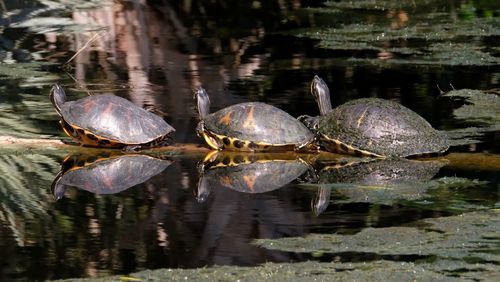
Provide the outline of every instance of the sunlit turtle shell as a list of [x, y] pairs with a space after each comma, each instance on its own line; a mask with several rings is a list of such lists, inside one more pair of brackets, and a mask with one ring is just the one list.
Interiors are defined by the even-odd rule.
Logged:
[[395, 102], [374, 98], [357, 99], [346, 103], [332, 110], [331, 107], [328, 88], [321, 78], [316, 76], [311, 85], [311, 90], [319, 105], [322, 114], [316, 123], [311, 123], [316, 130], [323, 146], [329, 151], [343, 153], [367, 155], [378, 157], [406, 157], [420, 155], [444, 153], [449, 148], [449, 143], [445, 135], [437, 131], [424, 119], [413, 111]]
[[335, 108], [332, 112], [320, 120], [318, 128], [322, 140], [328, 150], [346, 153], [354, 152], [369, 155], [406, 157], [411, 156], [445, 152], [448, 148], [448, 143], [442, 134], [437, 131], [423, 118], [409, 109], [397, 103], [386, 100], [373, 98], [366, 98], [352, 101]]
[[223, 152], [210, 153], [200, 165], [200, 177], [198, 191], [198, 199], [204, 200], [208, 194], [210, 187], [221, 186], [245, 193], [262, 193], [274, 190], [282, 187], [296, 179], [305, 173], [309, 168], [308, 164], [294, 155], [282, 154], [250, 154]]
[[122, 148], [123, 147], [145, 146], [148, 147], [167, 143], [168, 137], [175, 130], [160, 117], [141, 108], [126, 99], [112, 95], [95, 95], [74, 101], [66, 101], [64, 91], [60, 86], [56, 85], [52, 88], [51, 95], [51, 99], [61, 118], [60, 122], [66, 134], [81, 144], [93, 146]]
[[134, 154], [109, 156], [110, 155], [85, 156], [76, 155], [74, 156], [67, 156], [63, 162], [61, 170], [52, 183], [52, 191], [56, 200], [62, 197], [67, 186], [72, 186], [98, 194], [114, 194], [144, 182], [166, 169], [172, 161], [160, 159], [145, 155]]
[[197, 90], [196, 95], [198, 101], [197, 105], [201, 120], [197, 128], [198, 134], [202, 135], [210, 147], [214, 149], [222, 149], [242, 151], [288, 150], [300, 149], [311, 143], [314, 139], [314, 135], [307, 127], [284, 111], [278, 108], [264, 103], [256, 102], [243, 103], [230, 106], [211, 114], [208, 113], [209, 99], [204, 89], [201, 88]]

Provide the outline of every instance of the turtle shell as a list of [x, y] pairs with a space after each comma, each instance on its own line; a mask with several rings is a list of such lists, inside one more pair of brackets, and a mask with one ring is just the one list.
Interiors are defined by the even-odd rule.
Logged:
[[207, 116], [203, 121], [204, 131], [209, 134], [218, 141], [218, 148], [241, 150], [262, 150], [271, 149], [271, 147], [295, 147], [304, 145], [309, 143], [313, 140], [314, 135], [307, 127], [284, 111], [280, 109], [270, 105], [258, 102], [251, 102], [233, 105], [220, 110]]
[[149, 144], [153, 145], [154, 141], [160, 141], [175, 130], [160, 117], [141, 108], [126, 99], [112, 95], [96, 95], [73, 101], [68, 101], [61, 106], [62, 124], [66, 133], [78, 141], [84, 144], [96, 146], [117, 147], [128, 145], [134, 145]]
[[52, 186], [56, 199], [60, 198], [64, 192], [66, 186], [72, 186], [98, 194], [112, 194], [117, 193], [144, 182], [166, 169], [171, 163], [171, 161], [159, 159], [147, 155], [131, 154], [129, 155], [123, 155], [107, 157], [99, 156], [67, 156], [63, 162], [61, 171], [54, 180]]
[[380, 157], [404, 157], [445, 152], [449, 146], [447, 140], [444, 135], [436, 130], [423, 118], [411, 110], [397, 103], [386, 100], [374, 98], [365, 98], [348, 102], [334, 109], [328, 114], [320, 118], [318, 129], [323, 146], [329, 151], [369, 155]]
[[[237, 153], [237, 154], [225, 152], [224, 153], [218, 152], [215, 157], [208, 156], [202, 164], [202, 169], [199, 182], [210, 187], [221, 186], [245, 193], [262, 193], [278, 189], [293, 181], [305, 173], [309, 167], [307, 163], [293, 156], [283, 155], [275, 156]], [[199, 190], [204, 187], [198, 187]]]

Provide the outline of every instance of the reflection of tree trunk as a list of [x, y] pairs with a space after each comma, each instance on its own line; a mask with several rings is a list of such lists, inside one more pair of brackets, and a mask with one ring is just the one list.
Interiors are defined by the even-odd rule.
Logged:
[[[188, 109], [192, 109], [191, 89], [201, 84], [198, 71], [199, 57], [179, 52], [178, 46], [183, 45], [187, 49], [194, 53], [194, 42], [190, 37], [188, 31], [177, 18], [175, 12], [166, 4], [160, 7], [151, 8], [139, 0], [131, 2], [114, 2], [113, 6], [90, 11], [78, 11], [73, 14], [75, 21], [84, 24], [98, 25], [106, 28], [107, 32], [87, 50], [79, 54], [75, 60], [76, 66], [76, 77], [82, 84], [91, 75], [107, 81], [115, 81], [120, 77], [120, 73], [126, 73], [128, 84], [131, 88], [129, 92], [130, 98], [133, 102], [141, 106], [148, 105], [159, 107], [165, 104], [168, 108], [159, 110], [177, 118], [185, 123], [193, 115]], [[82, 47], [93, 34], [78, 34], [75, 41], [75, 51]], [[181, 125], [172, 124], [179, 129], [177, 134], [186, 136], [192, 132], [187, 130], [189, 124]], [[98, 68], [91, 65], [91, 51], [97, 51], [98, 61]], [[153, 76], [159, 69], [163, 70], [160, 78]], [[90, 74], [89, 70], [98, 69], [99, 74]], [[117, 72], [117, 68], [124, 68], [125, 72]], [[185, 76], [188, 68], [188, 77]]]
[[190, 267], [206, 264], [211, 265], [225, 265], [229, 264], [250, 265], [267, 261], [288, 261], [297, 257], [293, 255], [270, 251], [248, 244], [247, 238], [273, 238], [285, 236], [302, 236], [307, 233], [307, 228], [295, 227], [304, 225], [308, 220], [302, 212], [292, 212], [292, 204], [288, 201], [289, 197], [278, 200], [276, 195], [252, 194], [239, 193], [222, 186], [215, 186], [208, 202], [207, 216], [200, 242], [193, 250], [191, 255], [192, 259]]
[[[148, 76], [151, 65], [151, 38], [147, 36], [149, 32], [147, 23], [145, 17], [144, 7], [137, 0], [133, 2], [132, 7], [127, 7], [120, 2], [115, 3], [116, 7], [115, 22], [117, 33], [117, 41], [118, 49], [123, 52], [126, 68], [127, 66], [128, 82], [131, 87], [130, 94], [132, 101], [137, 104], [142, 105], [146, 104], [151, 105], [158, 104], [153, 95]], [[155, 16], [147, 18], [156, 21]], [[152, 26], [158, 25], [156, 22], [149, 25]]]
[[[112, 84], [120, 79], [126, 79], [131, 88], [128, 92], [132, 101], [139, 106], [155, 106], [162, 112], [167, 113], [173, 126], [178, 129], [175, 138], [181, 142], [193, 141], [193, 124], [194, 106], [192, 102], [192, 88], [204, 86], [210, 94], [214, 106], [237, 103], [230, 95], [224, 95], [226, 83], [230, 80], [253, 76], [255, 70], [260, 69], [262, 63], [266, 60], [266, 56], [258, 56], [247, 58], [242, 63], [247, 48], [260, 41], [265, 33], [264, 28], [258, 27], [244, 38], [229, 38], [229, 49], [230, 64], [219, 66], [206, 66], [204, 57], [200, 56], [197, 44], [202, 41], [192, 36], [196, 28], [186, 27], [168, 1], [159, 1], [147, 5], [145, 0], [124, 1], [115, 1], [112, 5], [93, 10], [75, 11], [73, 17], [75, 21], [84, 25], [100, 26], [106, 29], [98, 39], [76, 57], [75, 61], [76, 65], [75, 76], [81, 84], [85, 84], [86, 80], [90, 78], [94, 81], [101, 80], [105, 83]], [[95, 33], [76, 34], [74, 50], [79, 50]], [[214, 53], [220, 53], [222, 49], [221, 42], [218, 38], [211, 38], [214, 43], [212, 47]], [[192, 9], [191, 5], [186, 3], [185, 9]]]

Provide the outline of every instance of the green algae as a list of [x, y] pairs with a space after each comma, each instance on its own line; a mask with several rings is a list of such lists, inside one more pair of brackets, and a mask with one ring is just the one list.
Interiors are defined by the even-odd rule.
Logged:
[[264, 239], [257, 239], [254, 244], [270, 249], [297, 252], [315, 252], [319, 251], [331, 253], [353, 252], [366, 253], [374, 253], [382, 255], [410, 255], [433, 256], [451, 259], [462, 259], [473, 256], [484, 261], [495, 261], [500, 262], [500, 253], [494, 253], [500, 251], [500, 247], [497, 240], [497, 236], [490, 235], [500, 233], [500, 210], [487, 210], [467, 213], [455, 216], [427, 219], [416, 222], [417, 227], [408, 226], [404, 227], [366, 228], [360, 232], [353, 235], [325, 234], [311, 234], [305, 237], [282, 238], [274, 240]]
[[464, 102], [463, 105], [453, 111], [454, 118], [463, 122], [473, 123], [490, 131], [495, 131], [500, 130], [500, 91], [496, 90], [490, 91], [486, 91], [467, 89], [462, 89], [460, 90], [453, 90], [443, 94], [442, 97], [448, 97], [455, 100], [460, 100]]
[[498, 239], [500, 232], [500, 210], [495, 209], [467, 213], [455, 216], [421, 220], [411, 226], [378, 228], [365, 228], [360, 232], [353, 235], [325, 234], [311, 234], [305, 237], [284, 238], [275, 240], [263, 239], [256, 240], [254, 244], [269, 249], [284, 251], [310, 253], [317, 252], [337, 254], [348, 253], [369, 253], [381, 255], [414, 255], [432, 257], [433, 261], [416, 261], [416, 265], [440, 273], [451, 274], [455, 277], [471, 278], [469, 271], [474, 271], [473, 276], [475, 280], [482, 275], [488, 276], [499, 272], [496, 266], [500, 261], [500, 246]]
[[[321, 204], [323, 211], [330, 204], [363, 203], [392, 206], [397, 204], [409, 207], [418, 207], [419, 209], [436, 210], [452, 212], [459, 212], [470, 211], [487, 208], [489, 205], [486, 200], [479, 203], [472, 201], [468, 201], [459, 195], [465, 194], [469, 191], [476, 191], [487, 188], [488, 182], [471, 179], [456, 177], [444, 177], [433, 180], [427, 179], [414, 179], [403, 182], [396, 180], [392, 182], [381, 183], [376, 181], [361, 183], [352, 183], [342, 182], [327, 184], [304, 184], [304, 186], [309, 188], [314, 187], [324, 195], [322, 201], [327, 201]], [[394, 171], [397, 171], [397, 167], [394, 167]]]
[[435, 1], [430, 0], [418, 1], [418, 3], [413, 0], [394, 1], [380, 0], [362, 0], [360, 1], [329, 1], [325, 2], [325, 6], [332, 8], [350, 10], [363, 10], [382, 11], [394, 9], [403, 9], [420, 7], [435, 3]]
[[[357, 23], [341, 26], [337, 28], [323, 28], [318, 30], [299, 33], [298, 37], [320, 40], [319, 47], [332, 50], [388, 52], [389, 59], [374, 58], [354, 58], [350, 60], [376, 64], [393, 64], [402, 65], [406, 64], [429, 65], [470, 66], [490, 66], [500, 64], [500, 58], [492, 55], [491, 50], [476, 41], [458, 42], [463, 37], [483, 38], [493, 36], [500, 36], [500, 29], [492, 27], [479, 20], [471, 25], [451, 26], [451, 24], [426, 27], [418, 26], [407, 27], [400, 29], [390, 29], [370, 23], [364, 24]], [[490, 23], [498, 26], [498, 21]]]
[[[454, 7], [448, 3], [443, 3], [443, 10], [437, 10], [435, 1], [401, 1], [343, 1], [327, 2], [325, 7], [307, 10], [321, 18], [320, 24], [309, 30], [298, 30], [292, 33], [297, 37], [318, 40], [321, 48], [331, 50], [352, 51], [353, 55], [350, 60], [354, 62], [384, 66], [399, 65], [472, 66], [491, 66], [500, 65], [500, 58], [495, 54], [497, 46], [495, 42], [500, 35], [500, 18], [492, 16], [485, 17], [463, 16], [460, 12], [464, 7]], [[339, 16], [321, 17], [333, 13]], [[364, 53], [359, 55], [360, 51]]]
[[71, 279], [66, 281], [184, 281], [287, 281], [377, 281], [381, 280], [402, 281], [413, 281], [417, 279], [440, 281], [448, 281], [447, 277], [437, 272], [429, 271], [412, 263], [404, 262], [378, 261], [370, 263], [324, 263], [309, 261], [298, 263], [266, 263], [257, 267], [239, 267], [221, 266], [193, 269], [165, 269], [144, 271], [132, 274], [128, 276], [118, 276], [89, 279]]
[[462, 103], [462, 105], [453, 110], [453, 118], [462, 124], [468, 127], [443, 131], [447, 136], [451, 146], [458, 146], [479, 143], [481, 138], [485, 133], [499, 131], [500, 129], [500, 91], [495, 89], [487, 91], [488, 90], [459, 89], [461, 90], [453, 90], [442, 94], [441, 96], [455, 100]]
[[422, 220], [416, 223], [417, 227], [368, 228], [354, 235], [312, 234], [304, 238], [286, 238], [274, 240], [262, 239], [253, 243], [264, 248], [276, 250], [322, 254], [327, 253], [336, 253], [340, 256], [347, 252], [373, 253], [391, 255], [415, 255], [422, 258], [414, 262], [394, 261], [387, 257], [380, 257], [364, 262], [323, 262], [309, 261], [297, 263], [266, 263], [256, 267], [217, 266], [193, 269], [164, 269], [143, 271], [124, 276], [117, 276], [83, 279], [72, 279], [67, 281], [276, 281], [433, 281], [455, 281], [490, 280], [500, 274], [497, 266], [500, 261], [500, 247], [498, 243], [500, 228], [500, 210], [485, 210], [456, 216]]

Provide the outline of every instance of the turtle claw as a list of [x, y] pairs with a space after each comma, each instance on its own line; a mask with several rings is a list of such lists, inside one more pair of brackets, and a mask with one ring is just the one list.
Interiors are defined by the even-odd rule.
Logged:
[[82, 145], [82, 144], [75, 142], [72, 140], [64, 139], [60, 139], [61, 142], [66, 145]]

